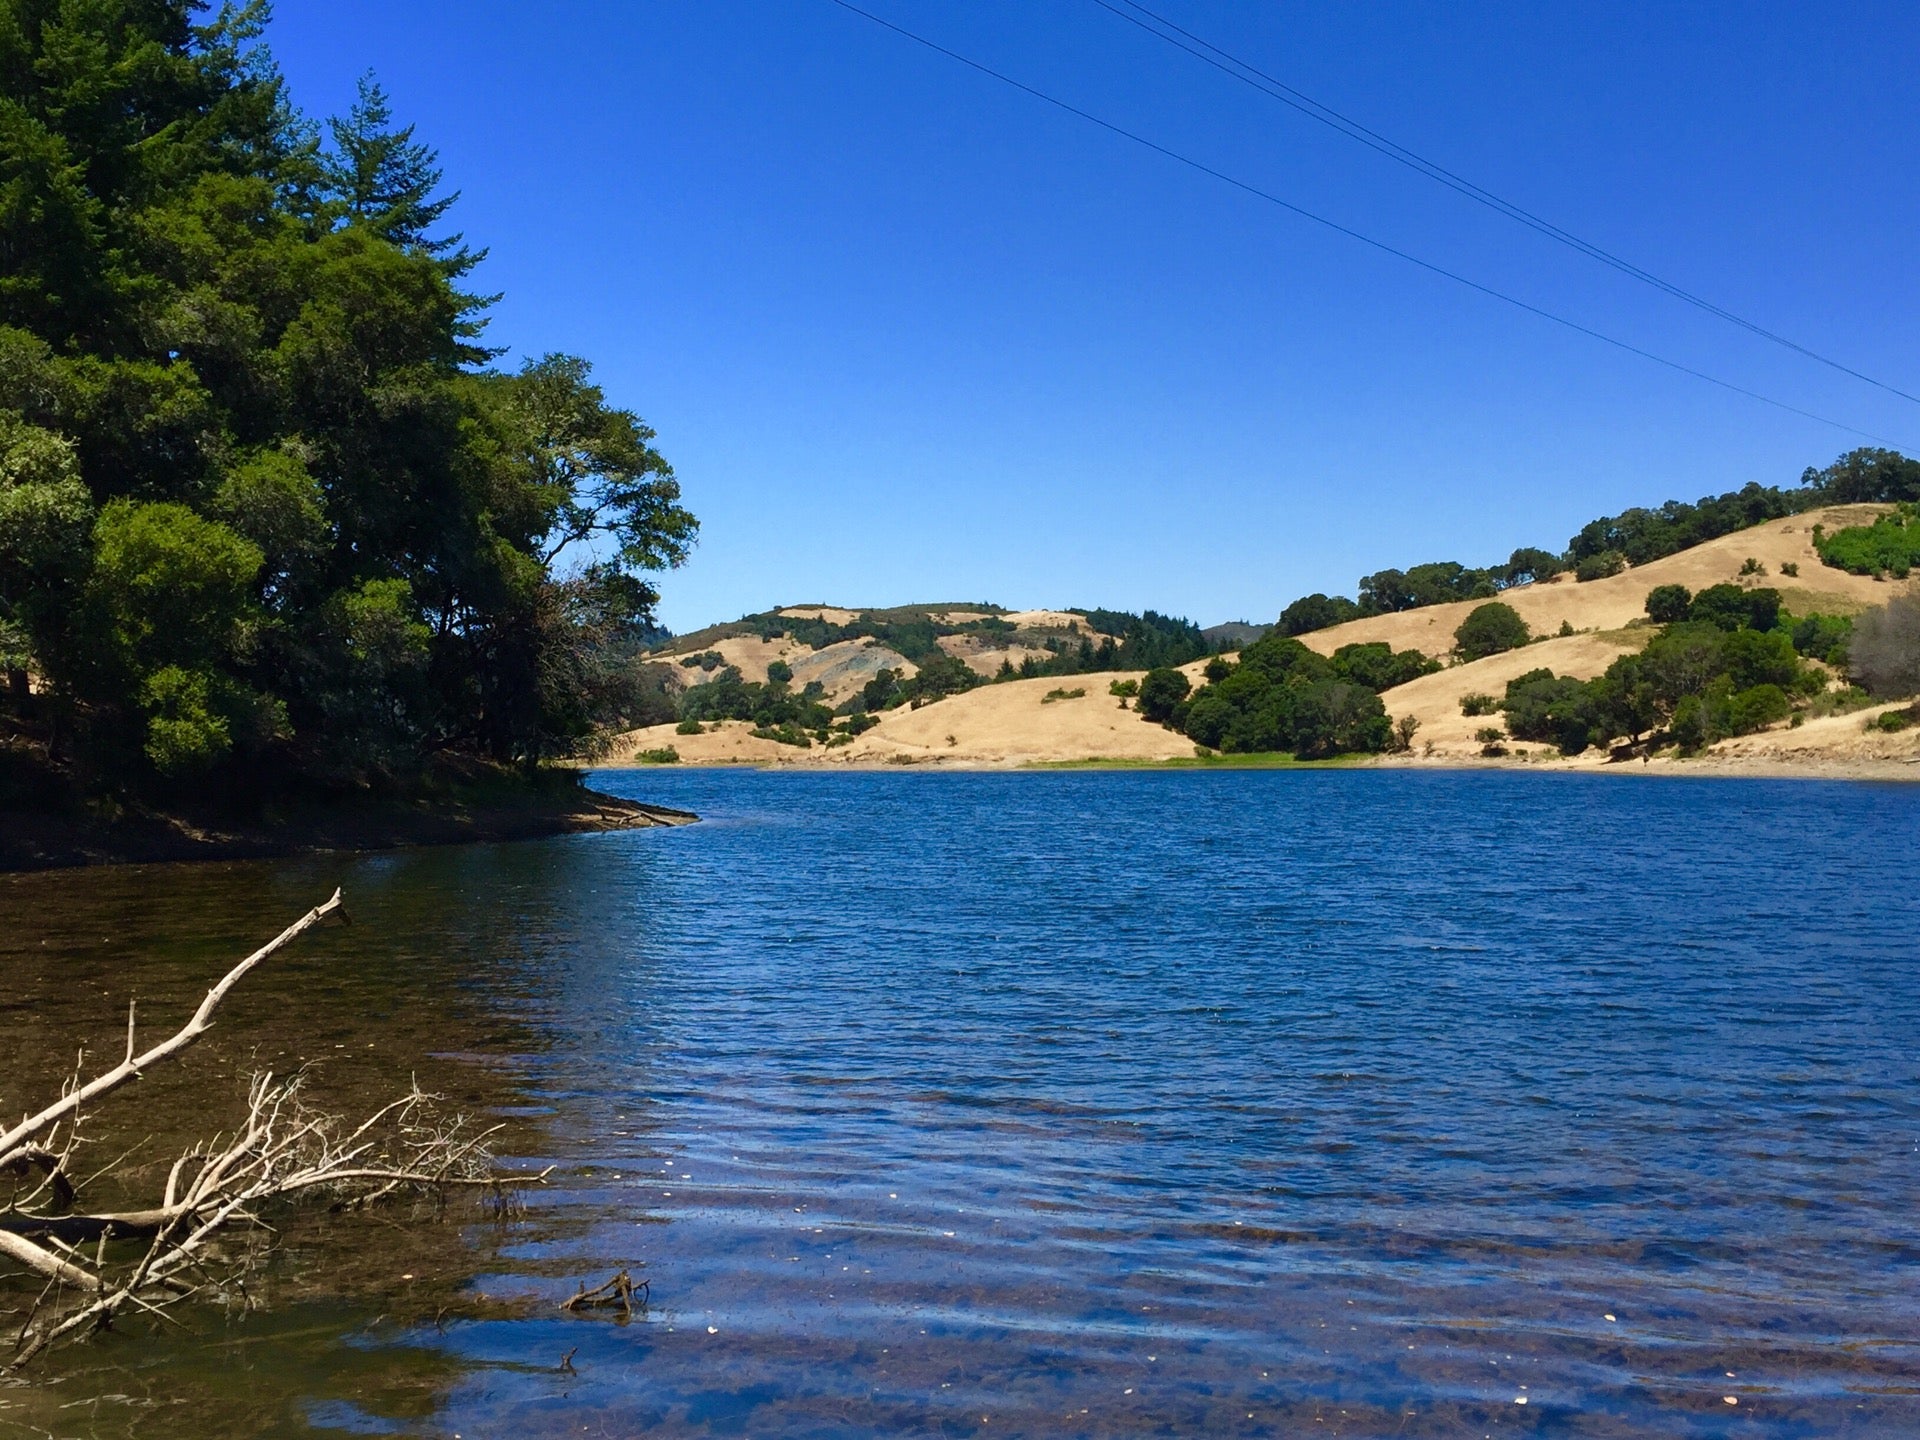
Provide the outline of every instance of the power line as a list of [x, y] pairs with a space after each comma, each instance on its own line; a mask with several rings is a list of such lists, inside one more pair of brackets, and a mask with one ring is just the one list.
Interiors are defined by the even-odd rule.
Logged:
[[849, 0], [830, 0], [835, 5], [874, 24], [997, 81], [1177, 163], [1355, 241], [1479, 293], [1646, 360], [1780, 410], [1895, 448], [1906, 448], [1889, 439], [1774, 398], [1632, 344], [1480, 282], [1314, 212], [1051, 95], [858, 6]]
[[1568, 231], [1387, 138], [1279, 80], [1133, 0], [1092, 0], [1093, 4], [1250, 87], [1402, 165], [1561, 244], [1750, 333], [1910, 402], [1920, 404], [1919, 397], [1827, 356], [1691, 292]]

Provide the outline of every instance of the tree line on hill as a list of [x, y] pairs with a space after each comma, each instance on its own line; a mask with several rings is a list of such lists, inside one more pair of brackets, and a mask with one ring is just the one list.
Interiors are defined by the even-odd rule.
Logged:
[[[1514, 551], [1505, 564], [1475, 569], [1454, 561], [1427, 562], [1404, 570], [1386, 569], [1360, 578], [1355, 598], [1317, 593], [1296, 599], [1282, 611], [1277, 624], [1282, 634], [1299, 635], [1356, 619], [1456, 601], [1494, 599], [1502, 590], [1571, 572], [1581, 581], [1603, 578], [1758, 524], [1830, 505], [1867, 502], [1920, 503], [1920, 463], [1891, 450], [1865, 448], [1846, 453], [1825, 469], [1807, 468], [1794, 490], [1750, 483], [1741, 489], [1689, 503], [1673, 501], [1651, 508], [1637, 507], [1587, 523], [1560, 553], [1527, 546]], [[1829, 559], [1834, 564], [1877, 563], [1885, 570], [1920, 560], [1920, 523], [1890, 546], [1878, 535], [1867, 550], [1844, 550], [1847, 560]]]
[[[1786, 720], [1799, 724], [1808, 712], [1831, 713], [1882, 699], [1904, 698], [1920, 691], [1920, 598], [1902, 597], [1855, 618], [1815, 613], [1797, 616], [1784, 609], [1779, 590], [1722, 583], [1694, 594], [1676, 583], [1652, 588], [1644, 609], [1659, 628], [1642, 650], [1621, 655], [1599, 676], [1583, 682], [1539, 667], [1509, 681], [1501, 698], [1480, 694], [1463, 697], [1465, 715], [1503, 715], [1506, 734], [1492, 726], [1481, 733], [1490, 753], [1501, 753], [1506, 738], [1550, 744], [1567, 756], [1623, 740], [1635, 748], [1670, 743], [1685, 753]], [[1830, 687], [1834, 672], [1848, 677], [1853, 685], [1836, 692]]]
[[71, 789], [112, 795], [265, 798], [277, 792], [408, 785], [445, 756], [524, 766], [564, 752], [628, 705], [658, 595], [643, 576], [683, 560], [697, 532], [651, 429], [594, 385], [586, 361], [554, 354], [506, 371], [480, 339], [491, 300], [468, 285], [480, 255], [442, 225], [450, 204], [435, 158], [368, 79], [350, 113], [321, 127], [297, 110], [261, 36], [263, 5], [224, 7], [203, 22], [192, 0], [93, 0], [84, 5], [10, 4], [0, 10], [0, 632], [0, 791]]

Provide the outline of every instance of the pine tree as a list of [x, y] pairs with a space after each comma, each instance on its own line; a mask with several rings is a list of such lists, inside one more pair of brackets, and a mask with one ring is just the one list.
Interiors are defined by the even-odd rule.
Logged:
[[436, 238], [429, 233], [459, 198], [459, 191], [438, 195], [443, 176], [435, 149], [415, 139], [415, 126], [395, 128], [390, 98], [370, 71], [358, 81], [356, 101], [345, 117], [333, 117], [327, 124], [335, 147], [325, 163], [333, 191], [352, 223], [367, 225], [391, 243], [431, 255], [451, 279], [471, 271], [485, 255], [467, 250], [460, 233]]

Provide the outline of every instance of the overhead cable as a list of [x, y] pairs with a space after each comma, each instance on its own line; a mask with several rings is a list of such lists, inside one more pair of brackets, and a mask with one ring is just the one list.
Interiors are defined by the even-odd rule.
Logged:
[[1890, 447], [1909, 449], [1887, 438], [1775, 398], [1663, 356], [1478, 281], [1319, 214], [1052, 95], [845, 0], [830, 0], [834, 5], [914, 43], [1121, 138], [1329, 230], [1481, 294], [1648, 361], [1766, 405]]
[[1745, 318], [1588, 241], [1420, 155], [1305, 94], [1133, 0], [1092, 0], [1093, 4], [1250, 87], [1406, 167], [1561, 244], [1743, 330], [1893, 395], [1920, 405], [1920, 398]]

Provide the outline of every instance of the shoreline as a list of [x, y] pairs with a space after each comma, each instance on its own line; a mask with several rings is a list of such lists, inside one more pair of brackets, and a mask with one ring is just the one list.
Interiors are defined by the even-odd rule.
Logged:
[[1679, 778], [1827, 780], [1879, 783], [1920, 783], [1920, 759], [1855, 758], [1803, 763], [1748, 756], [1708, 754], [1687, 759], [1659, 758], [1640, 764], [1629, 762], [1586, 763], [1565, 759], [1500, 759], [1463, 756], [1421, 757], [1343, 756], [1321, 761], [1302, 761], [1286, 755], [1258, 755], [1162, 760], [1116, 757], [1057, 760], [1027, 759], [916, 759], [912, 761], [838, 761], [830, 762], [745, 760], [663, 764], [627, 761], [595, 764], [586, 769], [628, 772], [718, 771], [749, 770], [802, 773], [1054, 773], [1080, 771], [1126, 771], [1188, 773], [1215, 770], [1258, 771], [1478, 771]]
[[581, 785], [503, 803], [361, 801], [346, 806], [305, 808], [273, 820], [209, 819], [157, 812], [107, 819], [83, 813], [7, 812], [0, 815], [0, 874], [128, 864], [189, 863], [494, 842], [692, 824], [700, 818], [690, 812], [617, 797]]

